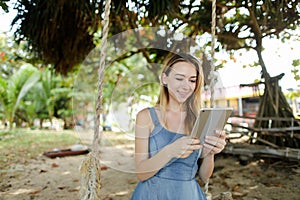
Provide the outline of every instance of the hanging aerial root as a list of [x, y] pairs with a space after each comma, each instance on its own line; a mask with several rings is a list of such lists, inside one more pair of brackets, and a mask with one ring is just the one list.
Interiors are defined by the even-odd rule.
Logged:
[[101, 167], [99, 157], [94, 152], [90, 152], [87, 157], [83, 160], [80, 167], [81, 179], [81, 187], [79, 193], [80, 196], [80, 200], [100, 200], [101, 177]]

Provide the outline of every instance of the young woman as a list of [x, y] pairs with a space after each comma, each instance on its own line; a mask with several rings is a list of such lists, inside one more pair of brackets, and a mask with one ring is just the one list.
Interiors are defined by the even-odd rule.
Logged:
[[159, 100], [156, 106], [142, 110], [137, 114], [136, 121], [135, 151], [136, 173], [140, 181], [137, 186], [132, 196], [131, 200], [197, 200], [206, 198], [195, 178], [198, 168], [197, 161], [201, 156], [203, 160], [199, 169], [200, 178], [205, 181], [211, 176], [214, 168], [214, 154], [221, 152], [226, 145], [225, 138], [225, 132], [216, 130], [215, 136], [207, 136], [205, 139], [206, 144], [200, 146], [200, 140], [190, 136], [191, 131], [197, 115], [200, 109], [200, 104], [201, 90], [203, 86], [203, 74], [201, 65], [197, 59], [190, 55], [181, 55], [173, 54], [167, 61], [161, 75], [161, 86]]

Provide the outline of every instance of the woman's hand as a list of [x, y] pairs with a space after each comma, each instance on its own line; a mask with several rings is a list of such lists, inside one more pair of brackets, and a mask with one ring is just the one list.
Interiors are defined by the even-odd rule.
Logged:
[[219, 153], [224, 149], [226, 145], [226, 140], [225, 142], [226, 135], [225, 131], [217, 130], [216, 130], [214, 135], [212, 136], [206, 136], [205, 138], [205, 142], [203, 145], [202, 156], [200, 157], [205, 157], [208, 155], [213, 155]]
[[189, 156], [194, 150], [201, 149], [202, 147], [202, 145], [200, 145], [200, 140], [198, 139], [192, 138], [188, 136], [184, 136], [178, 139], [174, 142], [168, 145], [168, 147], [169, 155], [173, 158], [185, 158]]

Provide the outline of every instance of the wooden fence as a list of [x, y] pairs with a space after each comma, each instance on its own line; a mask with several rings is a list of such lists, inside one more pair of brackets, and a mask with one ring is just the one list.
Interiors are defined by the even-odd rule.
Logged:
[[[297, 119], [291, 118], [276, 118], [272, 117], [268, 118], [260, 118], [246, 117], [234, 116], [230, 118], [225, 127], [227, 134], [228, 138], [228, 143], [223, 151], [223, 153], [238, 155], [250, 158], [258, 155], [264, 157], [275, 157], [284, 159], [300, 161], [300, 126], [298, 126], [299, 122]], [[287, 146], [280, 146], [268, 140], [264, 139], [265, 136], [272, 137], [280, 137], [289, 140], [293, 140], [297, 147], [296, 148]], [[268, 121], [269, 128], [254, 128], [253, 125], [256, 120], [264, 120]], [[290, 126], [286, 127], [272, 127], [272, 125], [276, 120], [285, 121], [289, 122]]]

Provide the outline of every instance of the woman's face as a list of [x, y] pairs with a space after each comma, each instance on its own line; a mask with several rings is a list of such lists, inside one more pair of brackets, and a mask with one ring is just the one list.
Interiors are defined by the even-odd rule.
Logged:
[[165, 84], [168, 89], [169, 93], [169, 98], [174, 100], [178, 102], [179, 103], [184, 103], [191, 95], [194, 91], [196, 87], [197, 77], [197, 73], [196, 69], [194, 65], [190, 63], [181, 61], [174, 64], [168, 75], [164, 73], [162, 76], [163, 84]]

